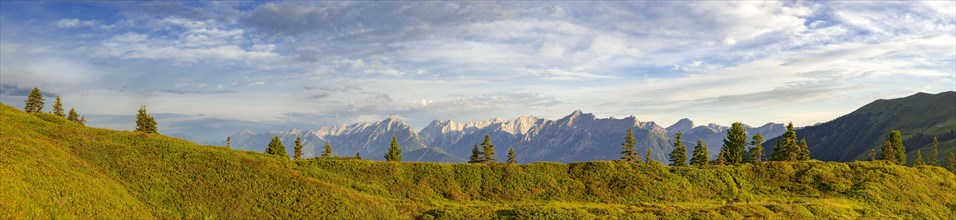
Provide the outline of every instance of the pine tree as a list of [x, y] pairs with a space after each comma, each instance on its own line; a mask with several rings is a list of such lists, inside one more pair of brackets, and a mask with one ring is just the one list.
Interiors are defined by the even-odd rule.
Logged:
[[934, 134], [932, 145], [932, 150], [930, 162], [930, 165], [940, 166], [939, 160], [938, 157], [939, 157], [938, 152], [938, 145], [939, 143], [936, 136]]
[[810, 159], [810, 154], [807, 143], [805, 138], [802, 138], [799, 144], [799, 149], [798, 160], [803, 161], [805, 161]]
[[482, 151], [481, 153], [480, 149], [479, 149], [477, 144], [475, 144], [472, 151], [472, 154], [468, 163], [478, 163], [482, 162], [481, 155]]
[[650, 164], [653, 160], [651, 158], [652, 148], [648, 147], [646, 150], [646, 152], [644, 160], [645, 164]]
[[79, 115], [78, 114], [75, 110], [74, 108], [71, 108], [67, 117], [68, 120], [75, 123], [79, 123], [80, 121]]
[[28, 96], [28, 97], [25, 101], [24, 111], [28, 113], [40, 113], [44, 105], [44, 99], [42, 93], [36, 86]]
[[77, 123], [83, 126], [85, 126], [85, 121], [86, 123], [85, 116], [81, 116], [78, 122]]
[[489, 134], [486, 134], [484, 140], [481, 144], [483, 154], [483, 158], [482, 158], [484, 163], [493, 163], [497, 162], [497, 160], [494, 156], [496, 155], [495, 149], [494, 151], [495, 146], [491, 144], [491, 139]]
[[384, 158], [388, 161], [401, 162], [402, 158], [402, 150], [400, 145], [398, 144], [396, 136], [393, 135], [389, 149]]
[[797, 139], [797, 135], [792, 123], [792, 122], [787, 125], [787, 131], [783, 134], [779, 140], [779, 146], [775, 146], [775, 154], [777, 150], [781, 151], [776, 155], [778, 157], [777, 160], [786, 161], [798, 161], [801, 150], [800, 146]]
[[696, 166], [702, 166], [706, 165], [709, 161], [709, 156], [707, 151], [708, 151], [706, 144], [703, 143], [702, 139], [698, 139], [696, 146], [694, 147], [693, 154], [691, 161], [691, 165]]
[[514, 164], [517, 163], [516, 156], [514, 151], [513, 148], [509, 148], [508, 157], [508, 161], [506, 161], [510, 164]]
[[147, 114], [146, 106], [144, 104], [138, 111], [135, 131], [139, 132], [150, 133], [157, 133], [157, 124], [154, 118]]
[[869, 151], [869, 155], [870, 161], [875, 161], [877, 156], [877, 153], [875, 149], [870, 149]]
[[54, 114], [61, 117], [65, 117], [64, 110], [62, 106], [62, 104], [60, 96], [56, 96], [55, 101], [53, 105], [53, 114]]
[[751, 145], [755, 146], [751, 148], [750, 149], [750, 161], [754, 162], [755, 163], [759, 163], [763, 161], [763, 152], [764, 150], [762, 144], [764, 140], [764, 138], [760, 133], [753, 135]]
[[916, 152], [914, 163], [913, 165], [914, 167], [921, 166], [925, 165], [921, 155], [921, 150], [917, 149]]
[[362, 159], [360, 153], [361, 152], [356, 152], [355, 157], [356, 159], [361, 160]]
[[892, 163], [897, 163], [897, 157], [896, 159], [897, 154], [895, 152], [895, 148], [890, 140], [885, 140], [882, 146], [881, 153], [882, 153], [881, 158], [882, 160], [886, 160], [891, 162]]
[[266, 154], [280, 156], [284, 158], [288, 159], [288, 156], [286, 152], [284, 144], [281, 141], [278, 136], [274, 136], [274, 137], [270, 142], [265, 152]]
[[782, 161], [784, 160], [783, 155], [783, 149], [781, 146], [781, 140], [782, 139], [778, 138], [775, 143], [770, 156], [770, 160], [773, 161]]
[[294, 160], [298, 160], [302, 159], [303, 154], [302, 149], [303, 148], [301, 138], [297, 136], [294, 142], [295, 143], [293, 157]]
[[902, 142], [902, 137], [899, 130], [895, 130], [887, 135], [887, 139], [890, 143], [892, 148], [894, 148], [892, 152], [896, 154], [895, 157], [897, 164], [901, 165], [905, 165], [907, 160], [906, 159], [906, 152], [905, 147]]
[[[323, 147], [323, 151], [321, 155], [322, 158], [330, 158], [333, 152], [330, 142], [326, 141], [325, 145]], [[397, 143], [396, 144], [397, 146]]]
[[632, 163], [640, 160], [637, 155], [635, 148], [636, 141], [632, 133], [632, 128], [628, 128], [626, 132], [625, 141], [622, 145], [623, 145], [622, 156], [621, 160]]
[[956, 173], [956, 152], [950, 152], [950, 153], [947, 159], [948, 168], [951, 172]]
[[227, 140], [226, 145], [227, 148], [231, 148], [230, 141], [231, 143], [231, 137], [229, 136], [227, 136]]
[[725, 158], [725, 154], [724, 151], [720, 151], [720, 152], [714, 162], [714, 165], [725, 165], [727, 162]]
[[728, 131], [727, 136], [723, 141], [722, 151], [725, 153], [725, 158], [728, 164], [739, 164], [744, 162], [745, 149], [747, 144], [747, 139], [744, 128], [742, 123], [738, 122], [734, 122], [731, 127]]
[[672, 166], [687, 166], [687, 162], [686, 147], [681, 141], [681, 137], [682, 133], [677, 131], [675, 138], [675, 144], [674, 142], [675, 149], [670, 153], [669, 158]]

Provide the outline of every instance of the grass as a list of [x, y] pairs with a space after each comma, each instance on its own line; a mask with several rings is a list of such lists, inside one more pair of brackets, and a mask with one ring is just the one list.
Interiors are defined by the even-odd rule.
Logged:
[[276, 218], [421, 219], [594, 219], [618, 218], [625, 219], [687, 218], [708, 219], [770, 218], [820, 218], [847, 219], [868, 218], [946, 219], [956, 215], [956, 175], [938, 167], [903, 167], [880, 162], [776, 162], [735, 166], [714, 166], [699, 168], [677, 168], [656, 164], [630, 164], [617, 161], [596, 161], [566, 164], [554, 163], [536, 163], [521, 165], [493, 164], [390, 163], [364, 160], [320, 159], [290, 161], [283, 158], [213, 146], [204, 146], [167, 136], [83, 127], [49, 114], [27, 114], [7, 106], [0, 106], [0, 207], [0, 218]]

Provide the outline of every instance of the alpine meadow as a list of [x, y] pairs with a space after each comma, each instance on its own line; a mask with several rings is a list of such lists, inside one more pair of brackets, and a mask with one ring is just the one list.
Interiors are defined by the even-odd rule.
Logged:
[[0, 1], [0, 219], [956, 219], [956, 1], [871, 1], [670, 1], [577, 2], [553, 1], [272, 1], [159, 1], [117, 2]]

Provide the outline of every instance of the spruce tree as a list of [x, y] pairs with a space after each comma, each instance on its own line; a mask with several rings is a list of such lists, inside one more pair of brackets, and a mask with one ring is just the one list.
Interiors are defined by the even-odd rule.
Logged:
[[682, 133], [677, 131], [675, 138], [675, 142], [674, 144], [675, 148], [669, 155], [669, 159], [672, 166], [687, 166], [686, 146], [682, 143], [681, 138]]
[[870, 149], [869, 152], [869, 157], [870, 161], [875, 161], [877, 156], [877, 153], [875, 149]]
[[79, 123], [80, 121], [79, 115], [78, 114], [75, 110], [74, 108], [71, 108], [67, 117], [68, 121], [74, 122], [75, 123]]
[[696, 146], [694, 147], [693, 154], [691, 161], [691, 165], [696, 166], [702, 166], [706, 165], [709, 161], [709, 156], [707, 151], [708, 151], [706, 144], [703, 143], [702, 139], [698, 139]]
[[773, 148], [772, 149], [770, 157], [771, 162], [772, 161], [782, 161], [784, 160], [783, 155], [783, 149], [781, 146], [781, 138], [777, 138]]
[[760, 133], [753, 135], [751, 145], [753, 145], [753, 147], [749, 149], [750, 153], [750, 161], [754, 162], [755, 163], [759, 163], [763, 161], [763, 152], [764, 150], [762, 144], [764, 140], [764, 138]]
[[727, 162], [725, 158], [725, 152], [721, 150], [714, 162], [714, 165], [718, 165], [721, 166], [726, 164]]
[[303, 148], [301, 138], [297, 136], [294, 142], [295, 143], [293, 157], [294, 160], [298, 160], [302, 159], [303, 154], [302, 149]]
[[514, 153], [513, 147], [511, 148], [509, 148], [508, 157], [508, 161], [506, 161], [510, 164], [514, 164], [517, 163], [515, 152]]
[[494, 149], [496, 147], [492, 144], [491, 143], [491, 139], [489, 134], [486, 134], [484, 140], [481, 144], [483, 154], [483, 158], [482, 158], [484, 163], [494, 163], [498, 161], [495, 157], [496, 153]]
[[468, 163], [478, 163], [482, 162], [481, 156], [481, 152], [476, 143], [473, 148], [472, 153], [469, 159]]
[[266, 154], [280, 156], [284, 158], [288, 159], [288, 156], [284, 145], [281, 141], [278, 136], [274, 136], [274, 137], [270, 142], [265, 152]]
[[938, 157], [939, 157], [938, 152], [938, 145], [939, 143], [936, 136], [934, 134], [932, 145], [931, 159], [929, 160], [930, 164], [931, 165], [940, 166], [939, 160]]
[[947, 159], [948, 168], [951, 172], [956, 173], [956, 152], [950, 152], [950, 153]]
[[361, 152], [356, 152], [355, 157], [356, 159], [361, 160], [362, 159], [360, 153]]
[[918, 149], [917, 148], [916, 153], [913, 166], [915, 167], [920, 166], [921, 166], [925, 165], [921, 155], [921, 150]]
[[797, 135], [792, 123], [792, 122], [787, 125], [787, 131], [782, 135], [782, 139], [780, 139], [780, 150], [779, 159], [785, 161], [797, 161], [800, 156], [801, 149], [797, 139]]
[[636, 141], [632, 133], [632, 128], [628, 128], [626, 132], [625, 141], [622, 145], [623, 145], [622, 156], [621, 160], [632, 163], [640, 160], [637, 155], [635, 148]]
[[144, 104], [138, 111], [135, 131], [139, 132], [150, 133], [157, 133], [157, 123], [153, 117], [147, 114], [146, 106]]
[[85, 121], [86, 123], [85, 116], [81, 116], [78, 122], [77, 123], [81, 125], [85, 126]]
[[227, 148], [231, 148], [231, 137], [229, 136], [227, 136], [227, 140], [226, 145]]
[[388, 161], [401, 162], [402, 158], [402, 150], [400, 145], [398, 144], [396, 136], [393, 135], [390, 146], [388, 151], [385, 155], [385, 159]]
[[881, 159], [884, 160], [890, 161], [892, 163], [898, 163], [897, 156], [895, 152], [895, 148], [890, 140], [885, 140], [882, 146], [881, 153]]
[[[330, 158], [333, 152], [331, 145], [329, 141], [326, 141], [326, 142], [323, 147], [323, 151], [321, 155], [322, 158]], [[396, 144], [397, 146], [397, 143]]]
[[36, 86], [28, 96], [28, 97], [25, 101], [24, 111], [28, 113], [40, 113], [44, 105], [44, 99], [42, 93]]
[[900, 165], [905, 165], [907, 160], [906, 159], [906, 150], [904, 144], [903, 146], [902, 138], [901, 134], [899, 130], [893, 130], [887, 137], [887, 139], [891, 144], [894, 149], [893, 151], [896, 155], [896, 163]]
[[810, 154], [807, 143], [805, 138], [802, 138], [799, 144], [799, 149], [798, 160], [803, 161], [809, 160], [810, 158]]
[[644, 160], [645, 164], [650, 164], [653, 160], [651, 158], [652, 148], [648, 147], [647, 147], [645, 156]]
[[64, 110], [62, 106], [62, 104], [60, 96], [56, 96], [55, 101], [53, 105], [53, 114], [54, 114], [61, 117], [65, 117]]
[[723, 141], [722, 151], [725, 153], [725, 158], [728, 164], [739, 164], [744, 162], [745, 150], [747, 143], [747, 139], [744, 128], [742, 123], [738, 122], [734, 122], [728, 132], [726, 137]]

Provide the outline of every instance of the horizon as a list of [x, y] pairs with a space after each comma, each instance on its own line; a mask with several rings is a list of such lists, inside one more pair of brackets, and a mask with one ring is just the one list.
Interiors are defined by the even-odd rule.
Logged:
[[433, 120], [451, 120], [462, 123], [496, 118], [511, 119], [529, 115], [554, 121], [577, 109], [601, 118], [634, 116], [641, 121], [652, 121], [664, 128], [685, 117], [700, 125], [711, 123], [727, 126], [736, 120], [752, 126], [793, 122], [798, 128], [832, 120], [875, 100], [901, 98], [920, 92], [935, 94], [954, 90], [956, 78], [956, 2], [604, 2], [589, 4], [570, 2], [140, 2], [3, 2], [0, 13], [0, 102], [20, 109], [29, 90], [37, 86], [45, 93], [48, 107], [56, 94], [62, 97], [66, 109], [73, 107], [95, 127], [132, 130], [135, 111], [142, 104], [157, 118], [162, 133], [197, 141], [213, 140], [245, 130], [261, 131], [312, 130], [327, 126], [377, 121], [395, 115], [420, 130]]

